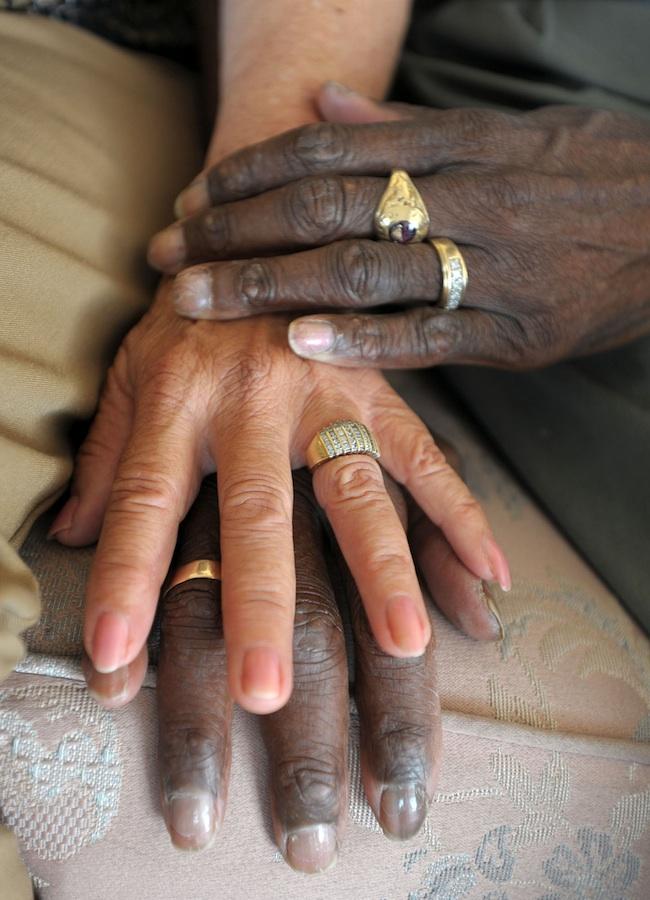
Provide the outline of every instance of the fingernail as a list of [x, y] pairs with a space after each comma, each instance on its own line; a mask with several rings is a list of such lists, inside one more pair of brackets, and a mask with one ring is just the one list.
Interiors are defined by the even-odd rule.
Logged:
[[126, 656], [129, 631], [128, 621], [121, 613], [107, 612], [100, 616], [96, 625], [92, 643], [92, 662], [94, 667], [99, 673], [106, 674], [115, 672], [124, 662]]
[[386, 610], [387, 623], [392, 640], [404, 653], [413, 656], [418, 656], [422, 654], [426, 646], [427, 640], [420, 616], [413, 600], [408, 597], [398, 597], [390, 601]]
[[72, 527], [74, 520], [80, 501], [78, 497], [71, 497], [64, 505], [57, 515], [48, 532], [47, 536], [47, 540], [51, 540], [61, 533], [68, 530]]
[[417, 782], [408, 784], [386, 787], [382, 794], [380, 804], [380, 818], [382, 827], [389, 836], [402, 840], [413, 837], [420, 829], [425, 819], [428, 805], [426, 792], [423, 786]]
[[207, 272], [199, 270], [180, 275], [174, 280], [172, 297], [174, 308], [180, 315], [192, 318], [208, 318], [207, 313], [213, 310], [212, 285], [212, 279]]
[[326, 82], [323, 86], [325, 89], [341, 96], [358, 95], [358, 93], [340, 82], [333, 80], [331, 80]]
[[180, 225], [175, 224], [156, 234], [149, 242], [147, 257], [150, 265], [157, 269], [165, 270], [178, 268], [186, 258], [186, 245], [183, 230]]
[[485, 599], [485, 603], [490, 613], [494, 628], [494, 638], [498, 640], [502, 640], [505, 634], [502, 620], [498, 608], [498, 606], [491, 594], [488, 586], [484, 584], [483, 587], [483, 594]]
[[299, 871], [312, 874], [326, 871], [336, 862], [338, 849], [336, 830], [332, 825], [320, 824], [299, 829], [288, 834], [286, 842], [285, 857], [290, 866]]
[[89, 694], [102, 706], [112, 708], [120, 705], [128, 693], [129, 667], [123, 666], [108, 674], [103, 674], [97, 671], [88, 658], [84, 656], [82, 666]]
[[[165, 816], [173, 843], [183, 849], [204, 849], [209, 846], [215, 835], [217, 821], [214, 798], [209, 793], [184, 793], [173, 795], [165, 800]], [[176, 836], [181, 839], [178, 843], [174, 840]]]
[[174, 205], [174, 213], [178, 219], [184, 218], [195, 214], [209, 207], [210, 202], [207, 179], [201, 176], [193, 181], [190, 185], [179, 194]]
[[259, 699], [270, 700], [278, 698], [281, 692], [281, 676], [279, 655], [272, 648], [264, 647], [258, 647], [248, 650], [245, 654], [242, 669], [241, 683], [243, 692], [252, 699]]
[[288, 336], [290, 347], [298, 355], [310, 357], [325, 353], [333, 349], [336, 341], [337, 333], [329, 321], [317, 319], [299, 319], [292, 322], [289, 327]]
[[504, 592], [510, 591], [512, 584], [509, 567], [505, 556], [495, 541], [491, 538], [485, 539], [485, 551], [490, 569], [491, 575], [486, 579], [496, 581]]

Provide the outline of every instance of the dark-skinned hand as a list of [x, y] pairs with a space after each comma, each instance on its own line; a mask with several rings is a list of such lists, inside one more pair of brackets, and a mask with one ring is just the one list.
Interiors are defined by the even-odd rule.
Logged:
[[[301, 356], [345, 366], [413, 367], [447, 363], [479, 364], [512, 369], [540, 368], [564, 359], [607, 350], [650, 332], [650, 122], [628, 114], [569, 107], [548, 107], [517, 115], [485, 109], [435, 110], [381, 106], [329, 84], [319, 94], [320, 111], [331, 122], [306, 126], [237, 152], [200, 177], [180, 196], [177, 209], [187, 217], [152, 239], [150, 261], [163, 271], [177, 272], [188, 267], [176, 281], [175, 303], [182, 316], [227, 319], [278, 310], [318, 312], [292, 322], [290, 345]], [[447, 236], [460, 246], [469, 270], [469, 284], [462, 309], [449, 312], [436, 307], [442, 285], [438, 257], [429, 242], [402, 246], [373, 240], [373, 214], [393, 168], [408, 170], [431, 213], [430, 237]], [[368, 309], [390, 303], [404, 304], [404, 312], [369, 315]]]
[[[353, 631], [355, 662], [354, 694], [360, 717], [362, 774], [367, 798], [386, 834], [399, 839], [415, 835], [426, 815], [441, 759], [441, 732], [433, 640], [421, 657], [399, 659], [382, 652], [373, 637], [357, 591], [314, 497], [308, 472], [301, 470], [294, 474], [294, 530], [297, 594], [293, 651], [295, 688], [285, 707], [262, 718], [263, 734], [270, 761], [273, 824], [278, 845], [290, 866], [305, 872], [321, 871], [333, 864], [342, 838], [347, 807], [348, 672], [341, 611], [346, 609]], [[163, 596], [160, 609], [161, 643], [157, 685], [159, 716], [159, 764], [163, 815], [173, 843], [181, 849], [203, 849], [211, 844], [223, 818], [227, 796], [231, 755], [230, 730], [233, 703], [228, 693], [225, 646], [220, 608], [220, 582], [197, 578], [174, 587]], [[412, 505], [409, 512], [409, 537], [426, 582], [440, 609], [459, 627], [477, 639], [495, 639], [500, 632], [483, 585], [463, 567], [440, 531]], [[219, 526], [213, 511], [217, 502], [215, 478], [205, 479], [198, 496], [181, 528], [174, 565], [218, 556]], [[129, 666], [108, 676], [94, 671], [86, 657], [84, 664], [90, 691], [106, 707], [122, 706], [137, 692], [146, 658], [146, 650]], [[403, 524], [407, 517], [405, 500], [393, 482], [386, 484]], [[448, 457], [456, 463], [453, 450], [444, 447]]]

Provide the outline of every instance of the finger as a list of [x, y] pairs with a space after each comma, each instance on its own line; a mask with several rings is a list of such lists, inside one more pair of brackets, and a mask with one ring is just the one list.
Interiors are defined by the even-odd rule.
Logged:
[[316, 123], [286, 132], [261, 143], [249, 146], [226, 158], [196, 179], [179, 197], [178, 209], [188, 216], [208, 207], [249, 197], [311, 175], [387, 175], [394, 168], [406, 169], [413, 177], [434, 172], [442, 167], [461, 162], [483, 163], [499, 157], [498, 151], [505, 122], [517, 121], [512, 117], [489, 110], [430, 110], [415, 119], [344, 126], [338, 123]]
[[[415, 659], [396, 659], [385, 654], [378, 645], [373, 635], [355, 584], [346, 565], [341, 563], [341, 573], [349, 600], [355, 644], [355, 696], [360, 717], [362, 777], [368, 801], [386, 835], [400, 839], [410, 838], [419, 830], [424, 821], [433, 792], [441, 760], [441, 726], [434, 657], [435, 641], [430, 640], [423, 655]], [[404, 502], [388, 478], [390, 494], [397, 507], [403, 528], [405, 521]]]
[[360, 592], [372, 630], [379, 644], [385, 652], [402, 657], [420, 656], [430, 639], [431, 630], [405, 532], [385, 488], [382, 472], [376, 461], [367, 456], [351, 455], [332, 459], [319, 466], [313, 474], [314, 492], [331, 525]]
[[263, 718], [262, 727], [271, 765], [272, 809], [276, 840], [287, 861], [293, 868], [310, 873], [324, 871], [335, 862], [345, 820], [346, 807], [348, 722], [348, 680], [342, 624], [325, 564], [323, 529], [307, 471], [302, 469], [294, 478], [295, 495], [293, 528], [296, 564], [296, 609], [293, 642], [294, 657], [294, 689], [288, 702], [281, 710]]
[[[409, 542], [418, 568], [426, 583], [432, 598], [438, 608], [460, 631], [477, 640], [496, 640], [503, 636], [501, 621], [489, 585], [471, 573], [461, 562], [449, 544], [441, 530], [429, 520], [411, 498], [407, 497]], [[437, 433], [433, 438], [448, 463], [462, 479], [462, 461], [455, 447]]]
[[382, 465], [397, 482], [405, 487], [430, 521], [439, 527], [462, 563], [475, 575], [483, 580], [499, 582], [503, 590], [509, 590], [511, 585], [510, 574], [506, 558], [495, 540], [482, 508], [458, 474], [451, 468], [425, 425], [394, 391], [386, 394], [381, 415], [373, 420], [372, 426], [382, 453]]
[[171, 408], [169, 402], [152, 390], [142, 394], [135, 412], [133, 431], [122, 457], [115, 477], [100, 539], [87, 586], [84, 643], [95, 669], [106, 674], [130, 663], [137, 656], [147, 637], [157, 604], [160, 588], [167, 571], [175, 543], [177, 528], [198, 488], [199, 471], [194, 423], [176, 403]]
[[407, 249], [388, 242], [356, 240], [333, 243], [320, 249], [280, 257], [239, 262], [206, 265], [186, 270], [174, 280], [173, 295], [176, 311], [191, 318], [224, 320], [281, 311], [336, 308], [363, 308], [406, 300], [410, 302], [438, 300], [441, 282], [439, 258], [429, 244], [418, 244]]
[[223, 414], [216, 424], [214, 446], [218, 474], [223, 582], [223, 617], [228, 654], [230, 694], [244, 708], [257, 713], [271, 712], [285, 704], [291, 692], [291, 652], [295, 594], [295, 577], [292, 532], [293, 498], [287, 423], [268, 423], [268, 410], [260, 408], [258, 416], [248, 412], [245, 417], [238, 408], [231, 416]]
[[375, 122], [395, 121], [408, 118], [422, 111], [418, 108], [404, 104], [397, 104], [379, 103], [354, 91], [339, 83], [330, 81], [321, 87], [316, 97], [316, 104], [323, 120], [345, 124], [365, 124]]
[[75, 471], [70, 497], [53, 522], [47, 537], [69, 546], [81, 546], [95, 542], [98, 538], [119, 460], [131, 432], [133, 416], [133, 399], [122, 375], [120, 358], [109, 372], [98, 410], [90, 430], [78, 454], [75, 464]]
[[134, 660], [126, 666], [121, 667], [110, 673], [101, 673], [96, 670], [86, 652], [82, 652], [82, 669], [89, 693], [104, 709], [116, 709], [128, 704], [138, 692], [143, 682], [147, 669], [148, 655], [147, 646], [144, 645]]
[[[210, 208], [171, 226], [154, 236], [149, 245], [148, 260], [154, 268], [173, 274], [190, 265], [216, 260], [247, 259], [253, 256], [264, 256], [324, 245], [351, 238], [372, 238], [375, 233], [374, 214], [386, 189], [386, 178], [353, 177], [334, 175], [307, 177], [251, 198]], [[443, 234], [459, 243], [478, 242], [483, 236], [488, 193], [495, 190], [492, 181], [489, 187], [472, 172], [462, 176], [455, 172], [417, 179], [416, 185], [430, 214], [429, 235]], [[459, 215], [459, 197], [463, 198], [463, 213]]]
[[424, 367], [446, 364], [468, 364], [510, 369], [533, 368], [537, 359], [536, 340], [540, 352], [547, 342], [533, 321], [528, 322], [523, 315], [510, 316], [503, 313], [463, 308], [451, 312], [423, 305], [402, 313], [333, 315], [327, 314], [297, 318], [289, 326], [288, 338], [291, 349], [299, 356], [339, 366], [391, 369]]
[[[169, 589], [161, 600], [161, 643], [157, 682], [159, 734], [159, 773], [164, 817], [173, 844], [181, 849], [203, 849], [209, 846], [222, 822], [227, 798], [231, 755], [231, 737], [232, 701], [228, 693], [226, 655], [220, 602], [221, 582], [205, 579], [194, 579]], [[204, 481], [196, 500], [180, 528], [173, 568], [200, 559], [218, 559], [219, 536], [216, 481], [212, 476]]]
[[418, 510], [417, 518], [409, 526], [409, 540], [417, 565], [423, 576], [435, 605], [455, 627], [475, 640], [496, 640], [502, 637], [502, 630], [495, 603], [488, 585], [467, 569], [460, 560], [439, 528]]

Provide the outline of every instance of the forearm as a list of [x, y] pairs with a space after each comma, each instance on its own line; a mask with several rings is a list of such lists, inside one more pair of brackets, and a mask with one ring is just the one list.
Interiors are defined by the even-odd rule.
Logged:
[[219, 109], [207, 159], [209, 164], [240, 147], [317, 118], [313, 98], [319, 86], [327, 80], [335, 80], [379, 99], [384, 95], [391, 81], [409, 17], [411, 0], [264, 0], [221, 0], [218, 48], [219, 60]]

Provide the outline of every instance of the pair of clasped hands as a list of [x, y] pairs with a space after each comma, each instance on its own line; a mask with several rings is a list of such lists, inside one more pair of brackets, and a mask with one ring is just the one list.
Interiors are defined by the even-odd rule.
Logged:
[[[362, 772], [366, 796], [387, 835], [412, 837], [425, 818], [440, 761], [440, 718], [429, 613], [416, 573], [416, 562], [435, 604], [454, 624], [474, 639], [497, 639], [500, 629], [489, 603], [490, 582], [510, 588], [509, 567], [479, 506], [427, 428], [390, 387], [378, 369], [459, 361], [522, 368], [621, 343], [638, 333], [640, 319], [607, 288], [642, 253], [632, 183], [623, 171], [615, 185], [622, 259], [608, 255], [594, 211], [602, 212], [602, 172], [630, 164], [630, 147], [647, 145], [647, 129], [633, 119], [567, 109], [512, 116], [488, 111], [396, 111], [326, 87], [318, 98], [326, 122], [304, 127], [238, 151], [199, 176], [177, 200], [178, 222], [151, 240], [150, 263], [167, 275], [151, 308], [126, 338], [110, 371], [97, 416], [79, 457], [71, 496], [51, 531], [69, 546], [100, 539], [87, 591], [85, 668], [90, 691], [106, 706], [123, 706], [138, 692], [147, 666], [146, 641], [175, 548], [174, 566], [220, 555], [222, 581], [192, 580], [163, 593], [158, 687], [162, 805], [173, 844], [194, 850], [210, 845], [224, 814], [230, 762], [230, 725], [233, 702], [260, 714], [270, 760], [273, 817], [277, 843], [290, 865], [305, 872], [323, 871], [335, 860], [346, 814], [348, 678], [341, 610], [347, 609], [355, 641], [355, 699], [360, 715]], [[435, 307], [442, 279], [436, 254], [428, 243], [401, 246], [372, 239], [373, 214], [394, 167], [409, 171], [432, 216], [431, 235], [449, 236], [462, 247], [470, 275], [464, 308], [450, 313]], [[310, 475], [304, 468], [306, 447], [321, 427], [341, 419], [359, 420], [372, 430], [381, 448], [381, 463], [360, 455], [329, 460]], [[393, 302], [409, 304], [404, 312], [373, 316], [365, 309]], [[622, 124], [628, 128], [624, 154], [614, 152]]]

